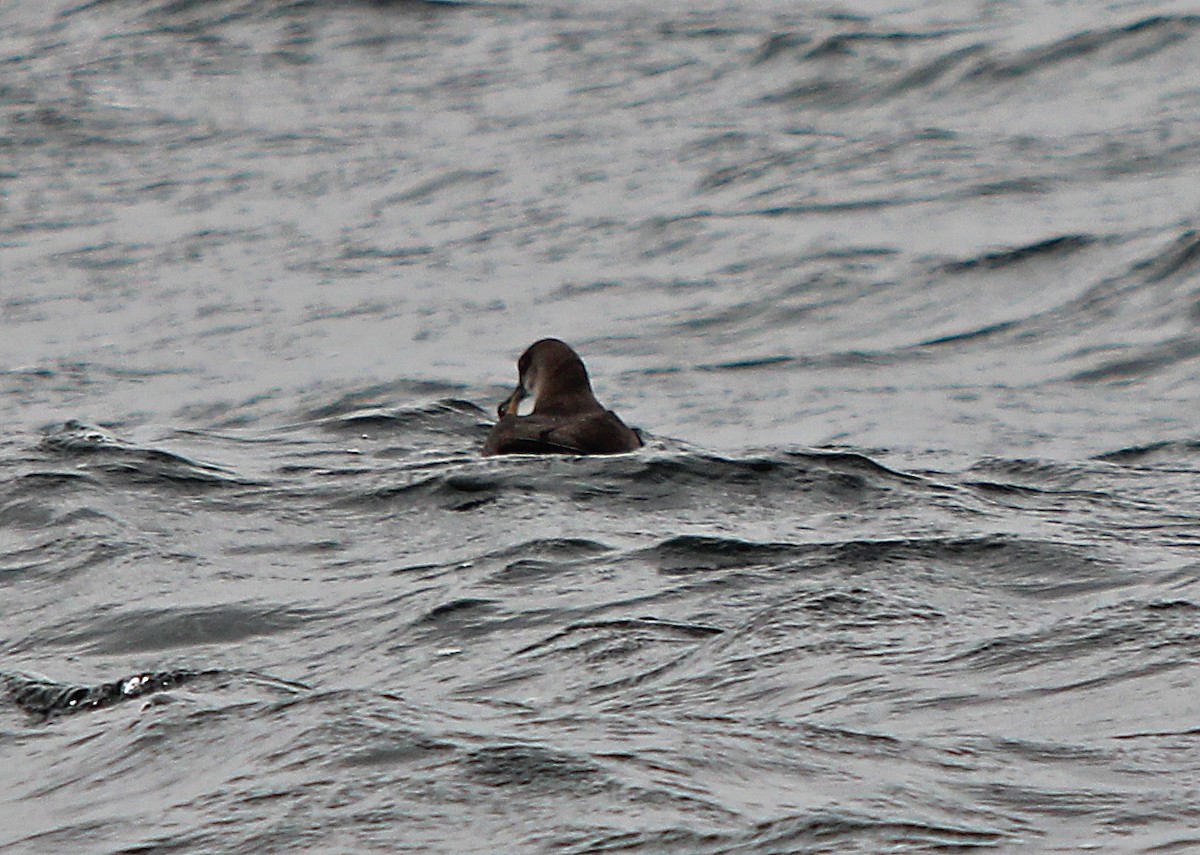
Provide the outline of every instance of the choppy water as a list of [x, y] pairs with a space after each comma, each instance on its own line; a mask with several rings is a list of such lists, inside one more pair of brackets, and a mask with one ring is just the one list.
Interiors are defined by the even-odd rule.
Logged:
[[[15, 852], [661, 852], [1200, 851], [1200, 175], [1200, 15], [1178, 3], [601, 3], [75, 2], [0, 4], [0, 849]], [[652, 438], [643, 452], [604, 459], [479, 458], [477, 452], [522, 348], [545, 334], [567, 339], [585, 356], [601, 398]]]

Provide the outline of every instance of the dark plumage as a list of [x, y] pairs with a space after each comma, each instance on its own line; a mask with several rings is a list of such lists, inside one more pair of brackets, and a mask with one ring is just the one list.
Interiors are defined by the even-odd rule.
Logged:
[[[643, 445], [640, 436], [595, 399], [584, 363], [569, 346], [557, 339], [543, 339], [529, 346], [518, 362], [519, 381], [515, 390], [498, 408], [499, 420], [490, 433], [482, 450], [483, 455], [510, 454], [611, 454], [635, 450]], [[525, 416], [518, 415], [518, 406], [527, 395], [535, 400], [532, 414]]]

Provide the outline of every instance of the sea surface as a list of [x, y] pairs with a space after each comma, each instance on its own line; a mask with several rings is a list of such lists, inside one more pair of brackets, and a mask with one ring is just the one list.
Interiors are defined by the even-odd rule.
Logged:
[[[6, 853], [698, 853], [1200, 853], [1200, 7], [1176, 2], [794, 2], [207, 0], [0, 1], [0, 851]], [[599, 398], [647, 436], [644, 450], [614, 457], [479, 456], [522, 349], [545, 335], [568, 340], [587, 361]]]

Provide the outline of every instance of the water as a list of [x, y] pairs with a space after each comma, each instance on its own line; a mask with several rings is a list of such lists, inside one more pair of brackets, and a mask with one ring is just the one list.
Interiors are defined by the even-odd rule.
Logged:
[[[496, 4], [79, 0], [0, 6], [0, 587], [0, 850], [18, 852], [831, 852], [1022, 851], [1187, 852], [1200, 848], [1197, 663], [1200, 652], [1200, 246], [1199, 17], [1178, 3], [672, 4]], [[606, 459], [479, 458], [478, 451], [523, 347], [546, 334], [569, 340], [587, 360], [600, 398], [651, 438], [643, 452]]]

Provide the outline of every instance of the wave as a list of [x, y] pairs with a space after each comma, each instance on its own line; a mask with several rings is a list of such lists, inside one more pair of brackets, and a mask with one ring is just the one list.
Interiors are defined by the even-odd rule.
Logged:
[[64, 684], [42, 678], [17, 674], [0, 674], [0, 683], [4, 684], [10, 702], [29, 714], [44, 718], [62, 714], [97, 710], [120, 702], [144, 697], [178, 687], [202, 677], [217, 675], [216, 671], [203, 672], [179, 670], [171, 671], [140, 673], [109, 682], [88, 686]]
[[71, 420], [45, 434], [40, 443], [41, 449], [57, 456], [86, 459], [91, 469], [137, 482], [152, 482], [192, 486], [229, 486], [253, 483], [240, 478], [233, 472], [223, 467], [191, 459], [179, 454], [157, 448], [140, 446], [125, 440], [102, 428]]
[[1106, 61], [1114, 65], [1142, 60], [1162, 50], [1190, 40], [1200, 31], [1200, 16], [1181, 15], [1177, 16], [1153, 16], [1124, 25], [1081, 32], [1004, 57], [990, 58], [979, 62], [968, 77], [1004, 80], [1032, 75], [1084, 57], [1095, 63], [1100, 53], [1107, 52]]
[[992, 251], [967, 259], [944, 263], [940, 269], [951, 274], [981, 269], [990, 270], [999, 270], [1010, 266], [1048, 257], [1058, 257], [1076, 252], [1085, 248], [1096, 242], [1097, 238], [1093, 235], [1081, 234], [1055, 236], [1020, 246]]
[[304, 684], [252, 671], [215, 669], [175, 669], [132, 674], [115, 680], [89, 685], [62, 683], [44, 677], [14, 672], [0, 672], [0, 684], [9, 702], [27, 714], [43, 720], [63, 715], [96, 711], [131, 700], [151, 698], [182, 687], [203, 683], [214, 688], [231, 683], [239, 683], [265, 690], [270, 694], [282, 693], [287, 697], [308, 689]]
[[992, 86], [1052, 73], [1077, 61], [1118, 66], [1145, 61], [1162, 52], [1192, 41], [1200, 31], [1200, 16], [1190, 15], [1151, 16], [1127, 24], [1078, 32], [1041, 45], [1007, 52], [980, 40], [979, 32], [968, 29], [944, 29], [921, 32], [839, 32], [823, 37], [814, 47], [811, 37], [794, 34], [770, 35], [750, 61], [755, 64], [775, 63], [785, 56], [813, 75], [761, 97], [761, 103], [769, 105], [787, 104], [832, 109], [883, 102], [912, 93], [926, 92], [940, 97], [977, 90], [980, 85]]

